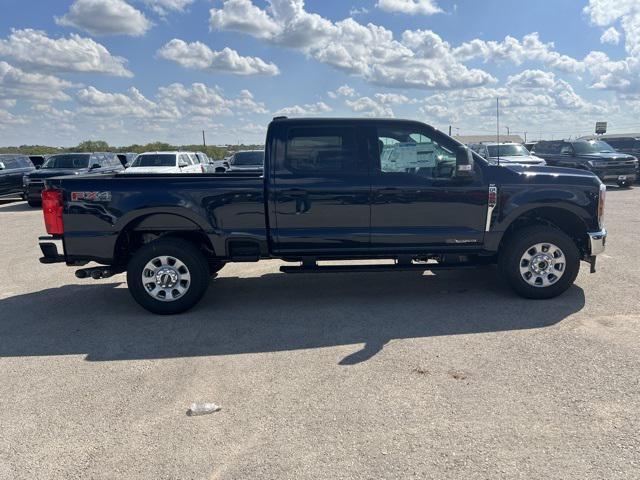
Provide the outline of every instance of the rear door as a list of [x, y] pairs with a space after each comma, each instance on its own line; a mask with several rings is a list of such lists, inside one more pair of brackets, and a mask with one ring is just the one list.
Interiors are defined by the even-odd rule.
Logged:
[[488, 198], [488, 187], [483, 181], [480, 163], [476, 162], [474, 178], [461, 179], [454, 176], [456, 165], [456, 154], [459, 144], [442, 133], [418, 123], [404, 122], [391, 122], [377, 126], [375, 136], [370, 140], [376, 144], [374, 166], [371, 173], [372, 193], [371, 220], [371, 251], [375, 253], [410, 251], [415, 252], [436, 250], [440, 246], [480, 245], [484, 240]]
[[280, 148], [273, 167], [272, 181], [276, 226], [276, 244], [273, 251], [280, 253], [318, 254], [367, 253], [369, 246], [370, 210], [370, 189], [369, 166], [364, 148], [364, 142], [357, 126], [352, 123], [323, 125], [323, 123], [297, 126], [282, 126]]

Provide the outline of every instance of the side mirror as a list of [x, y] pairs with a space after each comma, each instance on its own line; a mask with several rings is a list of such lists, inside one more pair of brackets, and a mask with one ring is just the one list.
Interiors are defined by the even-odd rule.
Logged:
[[93, 163], [95, 164], [91, 165], [90, 169], [92, 170], [101, 168], [101, 165], [97, 163]]
[[184, 160], [179, 160], [178, 165], [179, 168], [183, 168], [188, 166], [189, 164]]
[[456, 153], [456, 165], [455, 178], [472, 178], [474, 175], [474, 162], [473, 155], [471, 151], [468, 147], [464, 146], [460, 146]]
[[228, 161], [224, 161], [223, 164], [224, 167], [226, 168], [230, 168], [230, 165]]

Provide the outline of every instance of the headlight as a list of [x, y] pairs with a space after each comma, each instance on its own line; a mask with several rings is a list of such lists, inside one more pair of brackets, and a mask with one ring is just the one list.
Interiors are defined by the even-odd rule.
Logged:
[[29, 183], [29, 179], [28, 174], [23, 174], [22, 181], [23, 188], [24, 187], [26, 187]]

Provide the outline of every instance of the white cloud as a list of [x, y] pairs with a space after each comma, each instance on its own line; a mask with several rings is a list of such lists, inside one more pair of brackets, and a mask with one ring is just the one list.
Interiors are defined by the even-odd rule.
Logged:
[[411, 15], [415, 15], [419, 14], [424, 15], [431, 15], [443, 12], [437, 4], [435, 0], [378, 0], [376, 7], [382, 10], [389, 12], [402, 13]]
[[376, 93], [374, 96], [377, 101], [385, 105], [403, 105], [408, 104], [415, 103], [415, 99], [411, 99], [404, 95], [395, 93]]
[[584, 8], [585, 13], [589, 15], [591, 21], [595, 24], [602, 27], [607, 26], [619, 21], [625, 33], [626, 41], [625, 45], [627, 52], [631, 55], [640, 56], [640, 3], [636, 0], [590, 0], [588, 6]]
[[350, 9], [349, 14], [350, 16], [354, 16], [368, 14], [369, 12], [368, 8], [362, 7], [354, 7]]
[[85, 38], [75, 34], [71, 34], [70, 38], [63, 38], [55, 39], [48, 37], [44, 31], [29, 29], [13, 29], [7, 39], [0, 40], [0, 56], [13, 58], [18, 65], [42, 72], [77, 73], [96, 73], [127, 77], [134, 75], [125, 68], [126, 59], [114, 56], [102, 45], [89, 38]]
[[[422, 88], [461, 88], [486, 84], [496, 80], [489, 74], [481, 70], [468, 68], [451, 55], [448, 44], [431, 32], [430, 41], [441, 43], [440, 57], [421, 55], [405, 43], [405, 35], [402, 42], [394, 39], [393, 32], [383, 27], [372, 24], [363, 25], [350, 18], [335, 22], [305, 10], [303, 0], [268, 0], [267, 10], [260, 9], [249, 0], [223, 0], [221, 8], [211, 8], [211, 29], [239, 31], [275, 44], [293, 48], [316, 60], [348, 73], [359, 76], [371, 83], [393, 87]], [[427, 32], [417, 31], [416, 36], [425, 36]]]
[[479, 58], [486, 62], [493, 61], [509, 61], [519, 65], [526, 61], [538, 61], [551, 68], [570, 73], [576, 73], [584, 70], [584, 65], [579, 61], [573, 58], [555, 51], [554, 42], [544, 43], [540, 40], [538, 32], [534, 32], [523, 37], [522, 41], [510, 36], [505, 37], [504, 41], [486, 41], [477, 39], [464, 43], [453, 50], [454, 55], [462, 61], [466, 61]]
[[340, 87], [334, 91], [331, 91], [327, 93], [330, 98], [335, 99], [339, 97], [355, 97], [356, 93], [355, 89], [345, 84]]
[[274, 115], [293, 116], [291, 117], [302, 116], [314, 116], [333, 111], [332, 108], [323, 102], [317, 102], [317, 103], [301, 105], [295, 105], [291, 107], [286, 107], [279, 110], [274, 113]]
[[186, 68], [243, 75], [253, 75], [260, 74], [273, 76], [281, 73], [274, 63], [268, 63], [257, 57], [243, 57], [236, 51], [227, 47], [220, 51], [213, 51], [206, 45], [200, 42], [187, 43], [179, 39], [173, 39], [158, 50], [158, 55], [164, 59], [171, 60]]
[[362, 97], [356, 100], [346, 100], [345, 103], [353, 111], [369, 117], [394, 117], [394, 112], [388, 105], [384, 105], [369, 97]]
[[129, 88], [127, 93], [110, 93], [104, 92], [92, 86], [80, 90], [77, 94], [76, 98], [79, 105], [78, 113], [94, 116], [105, 117], [125, 117], [146, 118], [151, 117], [156, 114], [157, 105], [142, 95], [139, 90], [134, 87]]
[[609, 44], [618, 45], [621, 39], [621, 35], [619, 31], [614, 27], [610, 27], [603, 33], [600, 39], [601, 43], [605, 44]]
[[15, 99], [24, 99], [34, 101], [43, 101], [47, 102], [56, 101], [65, 101], [71, 99], [64, 91], [74, 85], [72, 83], [58, 78], [54, 76], [35, 73], [29, 73], [0, 60], [0, 99], [7, 101], [7, 104], [15, 103]]
[[143, 0], [144, 4], [146, 5], [159, 15], [164, 16], [168, 15], [171, 12], [183, 12], [188, 6], [192, 4], [194, 0]]
[[151, 28], [152, 24], [143, 13], [123, 0], [75, 0], [66, 14], [55, 18], [56, 23], [62, 26], [69, 26], [84, 30], [93, 35], [124, 35], [139, 36], [143, 35]]

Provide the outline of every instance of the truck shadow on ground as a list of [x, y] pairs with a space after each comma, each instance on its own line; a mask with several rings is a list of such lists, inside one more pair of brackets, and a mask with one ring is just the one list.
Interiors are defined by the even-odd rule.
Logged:
[[122, 283], [76, 284], [0, 299], [0, 357], [84, 354], [89, 361], [186, 357], [282, 351], [365, 343], [361, 350], [341, 360], [341, 365], [352, 365], [372, 358], [389, 340], [529, 329], [550, 327], [583, 308], [585, 302], [584, 291], [575, 285], [559, 298], [545, 301], [532, 301], [517, 297], [498, 281], [495, 269], [487, 268], [476, 271], [442, 272], [437, 275], [423, 275], [419, 273], [287, 275], [272, 272], [259, 277], [241, 278], [222, 276], [213, 280], [207, 295], [195, 309], [182, 315], [167, 317], [151, 315], [136, 305]]

